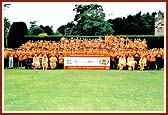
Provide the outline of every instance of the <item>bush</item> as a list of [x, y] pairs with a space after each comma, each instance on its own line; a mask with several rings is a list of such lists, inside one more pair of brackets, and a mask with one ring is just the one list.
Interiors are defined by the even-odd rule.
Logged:
[[39, 37], [44, 37], [48, 36], [47, 33], [41, 33], [40, 32]]

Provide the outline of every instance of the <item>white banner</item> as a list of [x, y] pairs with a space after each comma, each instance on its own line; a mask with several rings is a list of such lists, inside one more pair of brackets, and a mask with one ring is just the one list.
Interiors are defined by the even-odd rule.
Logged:
[[64, 66], [110, 66], [110, 57], [64, 57]]

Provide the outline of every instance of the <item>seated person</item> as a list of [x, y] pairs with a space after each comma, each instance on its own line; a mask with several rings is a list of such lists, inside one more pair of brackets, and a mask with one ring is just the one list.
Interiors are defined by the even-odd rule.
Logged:
[[119, 59], [119, 63], [118, 64], [119, 70], [123, 70], [123, 69], [126, 65], [126, 59], [124, 55], [122, 54], [120, 58]]
[[127, 59], [128, 70], [134, 70], [135, 66], [137, 62], [135, 61], [133, 56], [130, 54], [129, 55]]

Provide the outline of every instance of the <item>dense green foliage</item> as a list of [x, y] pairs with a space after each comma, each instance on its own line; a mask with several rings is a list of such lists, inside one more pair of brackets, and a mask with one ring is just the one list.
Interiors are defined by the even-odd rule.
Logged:
[[43, 29], [46, 34], [47, 32], [47, 35], [54, 35], [54, 33], [52, 27], [53, 29], [52, 25], [51, 27], [47, 25], [47, 26], [40, 25], [40, 29], [41, 27]]
[[11, 48], [17, 48], [22, 45], [22, 43], [26, 42], [24, 40], [24, 35], [26, 35], [28, 30], [27, 27], [27, 25], [23, 22], [14, 22], [11, 26], [10, 31], [9, 29], [8, 42], [8, 47]]
[[125, 17], [122, 18], [110, 19], [107, 21], [113, 25], [115, 31], [115, 35], [154, 35], [154, 30], [155, 18], [156, 12], [154, 12], [151, 14], [147, 13], [142, 15], [141, 12], [140, 12], [135, 15], [127, 15], [129, 16], [125, 18]]
[[41, 27], [36, 24], [37, 21], [32, 21], [34, 22], [30, 22], [30, 26], [28, 30], [28, 34], [31, 35], [40, 35], [38, 34], [44, 33], [44, 31]]
[[45, 71], [41, 70], [35, 70], [13, 69], [5, 69], [4, 72], [4, 107], [3, 105], [5, 111], [139, 111], [164, 111], [164, 71], [127, 71], [111, 70], [107, 71], [93, 70], [49, 70]]
[[[4, 40], [4, 47], [8, 47], [8, 39], [7, 39], [9, 32], [10, 26], [11, 28], [11, 23], [9, 19], [6, 17], [4, 17], [4, 31], [3, 29], [4, 33], [4, 36], [2, 37]], [[9, 8], [11, 4], [4, 4], [4, 9], [2, 10], [7, 10]]]
[[9, 30], [11, 26], [9, 19], [8, 20], [5, 16], [4, 21], [4, 46], [7, 47], [8, 47], [8, 43], [7, 39], [9, 32]]
[[[64, 35], [94, 35], [103, 35], [112, 34], [114, 33], [114, 29], [113, 31], [111, 24], [106, 21], [105, 20], [105, 13], [102, 11], [104, 11], [101, 5], [95, 4], [92, 4], [88, 5], [75, 5], [75, 8], [72, 10], [76, 12], [76, 14], [74, 19], [75, 20], [66, 24], [68, 25], [63, 25], [56, 29]], [[77, 24], [74, 24], [75, 23]]]
[[38, 22], [36, 21], [32, 21], [34, 22], [30, 22], [30, 26], [28, 32], [29, 35], [38, 35], [42, 33], [47, 33], [47, 35], [54, 35], [53, 29], [52, 25], [51, 27], [47, 25], [47, 26], [40, 25], [40, 26], [36, 24]]

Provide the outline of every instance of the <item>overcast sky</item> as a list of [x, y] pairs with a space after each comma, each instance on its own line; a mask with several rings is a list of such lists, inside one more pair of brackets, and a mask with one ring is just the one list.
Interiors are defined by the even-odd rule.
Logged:
[[[11, 23], [14, 22], [22, 21], [26, 23], [28, 27], [30, 26], [30, 22], [33, 21], [37, 21], [37, 24], [40, 25], [47, 26], [45, 25], [53, 26], [54, 32], [60, 26], [64, 24], [66, 24], [74, 19], [75, 15], [75, 11], [73, 11], [73, 8], [75, 8], [75, 4], [86, 4], [97, 3], [95, 2], [88, 2], [84, 3], [76, 2], [44, 2], [46, 3], [40, 2], [36, 3], [34, 2], [30, 3], [32, 2], [25, 3], [27, 2], [20, 3], [18, 2], [12, 3], [11, 1], [10, 5], [11, 4], [10, 8], [7, 9], [3, 11], [3, 16], [7, 17], [11, 22]], [[106, 20], [111, 19], [113, 19], [119, 17], [125, 17], [129, 15], [129, 14], [133, 15], [139, 13], [140, 11], [143, 13], [141, 14], [149, 12], [150, 13], [154, 12], [158, 12], [159, 10], [164, 11], [166, 10], [166, 3], [164, 2], [99, 2], [96, 4], [102, 5], [104, 12], [106, 15]], [[2, 3], [5, 4], [5, 2]]]

